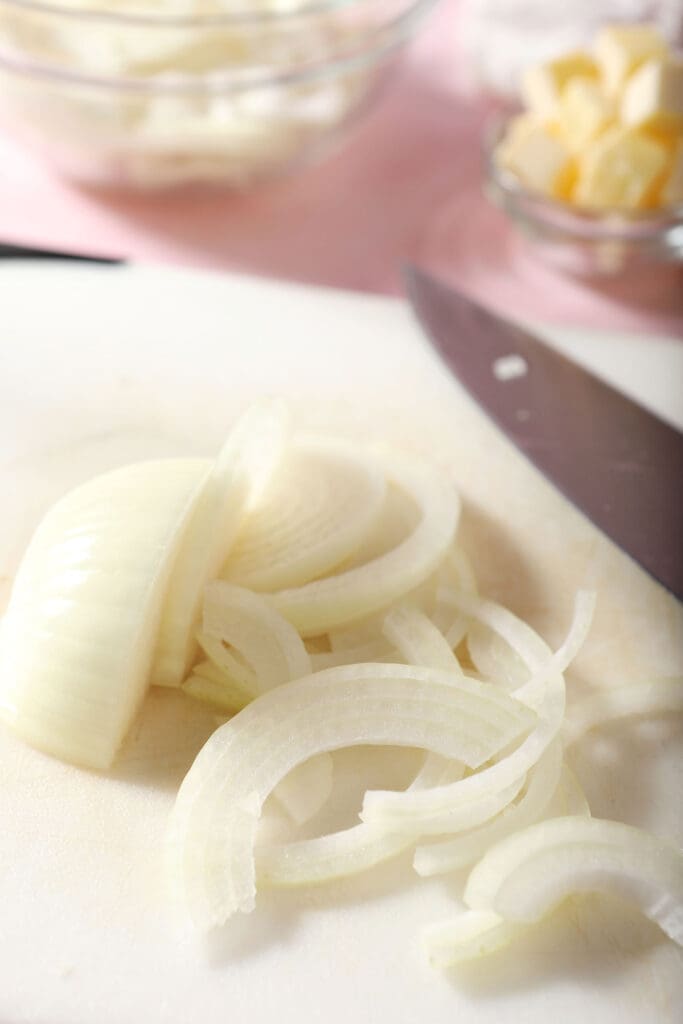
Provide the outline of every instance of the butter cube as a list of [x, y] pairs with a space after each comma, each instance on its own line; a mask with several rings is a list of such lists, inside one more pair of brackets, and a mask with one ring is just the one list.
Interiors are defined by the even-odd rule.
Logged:
[[663, 59], [654, 59], [646, 62], [630, 78], [624, 90], [621, 103], [621, 119], [625, 125], [642, 126], [659, 132], [683, 127], [683, 58], [671, 56]]
[[683, 140], [677, 144], [674, 151], [672, 164], [665, 181], [660, 196], [660, 203], [667, 205], [683, 204]]
[[655, 26], [637, 24], [635, 25], [615, 25], [606, 27], [597, 34], [595, 45], [595, 53], [606, 92], [612, 96], [617, 96], [621, 91], [628, 77], [645, 62], [653, 58], [664, 58], [667, 53], [667, 45]]
[[546, 63], [531, 67], [523, 75], [521, 87], [522, 97], [527, 108], [544, 120], [553, 120], [557, 118], [559, 103], [566, 84], [573, 78], [580, 77], [598, 79], [598, 69], [594, 60], [587, 54], [580, 51], [576, 51]]
[[579, 168], [579, 174], [573, 196], [574, 201], [583, 206], [599, 208], [642, 208], [652, 205], [658, 188], [666, 171], [669, 158], [667, 146], [634, 129], [620, 127], [610, 130], [594, 142], [587, 150]]
[[600, 134], [609, 127], [614, 118], [614, 104], [602, 92], [596, 81], [583, 77], [578, 77], [570, 80], [567, 84], [562, 95], [559, 110], [559, 124], [562, 135], [572, 153], [580, 153]]
[[568, 195], [574, 180], [574, 162], [565, 144], [543, 125], [537, 123], [532, 126], [528, 124], [514, 141], [510, 140], [509, 144], [499, 149], [499, 159], [502, 165], [518, 177], [522, 183], [530, 189], [554, 197], [563, 198]]

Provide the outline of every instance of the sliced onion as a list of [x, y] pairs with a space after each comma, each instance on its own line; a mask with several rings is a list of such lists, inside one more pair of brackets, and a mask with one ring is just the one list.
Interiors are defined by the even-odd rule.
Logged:
[[357, 447], [330, 440], [319, 439], [299, 442], [291, 449], [261, 503], [245, 523], [226, 563], [223, 574], [226, 578], [257, 591], [283, 589], [302, 585], [334, 568], [355, 551], [378, 519], [385, 494], [385, 478], [380, 463]]
[[180, 550], [174, 564], [161, 618], [151, 674], [152, 684], [178, 687], [188, 673], [197, 651], [196, 634], [201, 612], [202, 592], [205, 584], [217, 575], [234, 541], [246, 511], [261, 494], [282, 456], [288, 429], [287, 415], [283, 403], [274, 401], [254, 404], [244, 415], [233, 429], [217, 459], [187, 526]]
[[172, 816], [168, 845], [171, 875], [195, 922], [203, 928], [222, 923], [236, 910], [251, 910], [254, 902], [254, 843], [260, 810], [269, 793], [288, 772], [315, 754], [361, 743], [419, 746], [476, 767], [529, 726], [533, 716], [526, 708], [492, 687], [463, 678], [455, 680], [452, 674], [406, 666], [372, 664], [324, 671], [268, 691], [214, 733], [199, 755], [181, 787]]
[[201, 632], [197, 634], [198, 644], [211, 664], [217, 671], [227, 677], [228, 681], [236, 683], [249, 692], [255, 697], [260, 692], [255, 672], [242, 658], [236, 651], [227, 649], [220, 639]]
[[191, 675], [181, 684], [181, 689], [187, 696], [211, 705], [218, 711], [230, 716], [236, 713], [253, 700], [256, 695], [255, 691], [246, 688], [215, 666], [212, 662], [206, 660], [195, 665]]
[[395, 458], [386, 461], [390, 478], [410, 496], [420, 510], [420, 519], [413, 532], [395, 548], [372, 561], [334, 576], [312, 582], [301, 587], [279, 591], [272, 596], [273, 605], [305, 636], [315, 635], [360, 619], [385, 607], [417, 586], [430, 576], [452, 542], [459, 515], [459, 499], [454, 489], [441, 475], [419, 464]]
[[409, 664], [421, 664], [462, 674], [462, 670], [456, 657], [444, 636], [424, 613], [408, 606], [399, 606], [388, 612], [384, 618], [382, 630], [384, 635], [395, 647]]
[[0, 636], [0, 714], [28, 743], [65, 760], [96, 769], [108, 768], [146, 693], [154, 643], [168, 581], [186, 525], [202, 493], [211, 464], [202, 460], [166, 460], [133, 465], [100, 476], [70, 492], [47, 513], [30, 543], [17, 574]]
[[202, 635], [223, 644], [228, 644], [237, 651], [253, 671], [258, 691], [262, 692], [286, 682], [311, 673], [311, 658], [295, 628], [266, 602], [262, 596], [222, 580], [216, 580], [206, 586], [204, 592]]
[[[369, 869], [395, 856], [412, 846], [416, 837], [411, 830], [391, 834], [383, 828], [362, 823], [348, 829], [320, 837], [279, 845], [273, 845], [260, 852], [257, 862], [257, 873], [260, 881], [275, 886], [290, 886], [319, 883]], [[411, 784], [411, 788], [418, 788], [450, 782], [462, 777], [465, 765], [429, 751], [420, 770]], [[427, 645], [431, 650], [423, 650], [419, 644], [411, 644], [411, 652], [416, 656], [412, 663], [419, 664], [421, 655], [425, 655], [422, 664], [437, 668], [442, 667], [459, 669], [454, 655], [449, 650], [450, 659], [445, 666], [437, 664], [445, 660], [440, 645], [431, 646], [433, 627], [428, 619]], [[424, 615], [411, 608], [421, 626]], [[437, 654], [434, 665], [428, 661], [430, 651]], [[343, 651], [330, 654], [338, 657], [350, 652]], [[401, 616], [393, 623], [399, 628]], [[414, 621], [411, 614], [408, 621]]]
[[430, 925], [422, 930], [422, 942], [432, 966], [436, 968], [445, 968], [458, 963], [479, 958], [503, 948], [516, 938], [523, 926], [507, 921], [491, 910], [467, 910], [447, 920]]
[[383, 827], [360, 824], [347, 829], [312, 839], [268, 845], [257, 852], [256, 868], [258, 883], [278, 887], [289, 887], [323, 883], [367, 870], [399, 854], [413, 845], [414, 837], [410, 835], [387, 833]]
[[683, 677], [664, 677], [647, 682], [626, 685], [603, 690], [585, 699], [572, 707], [563, 729], [566, 745], [571, 745], [593, 728], [619, 718], [665, 712], [683, 712]]
[[477, 827], [462, 833], [450, 840], [416, 848], [413, 865], [417, 873], [422, 876], [429, 876], [456, 870], [474, 863], [494, 844], [517, 830], [537, 821], [547, 808], [558, 785], [562, 766], [562, 753], [560, 741], [555, 740], [530, 772], [526, 790], [516, 803], [509, 803], [498, 816]]
[[492, 848], [471, 872], [464, 893], [465, 903], [474, 910], [491, 910], [510, 921], [532, 922], [539, 919], [570, 895], [585, 892], [612, 893], [633, 903], [679, 945], [683, 945], [683, 853], [671, 844], [646, 832], [619, 822], [583, 817], [561, 817], [540, 822], [507, 838]]
[[464, 551], [456, 545], [451, 548], [438, 571], [438, 583], [435, 606], [431, 617], [434, 624], [445, 637], [451, 649], [456, 648], [467, 634], [471, 621], [469, 616], [454, 609], [451, 603], [443, 597], [453, 589], [473, 595], [477, 594], [476, 579], [470, 562]]
[[380, 637], [374, 640], [369, 640], [357, 647], [344, 647], [326, 652], [311, 653], [311, 663], [314, 671], [319, 671], [324, 669], [373, 661], [381, 662], [394, 661], [399, 661], [396, 651], [386, 640]]
[[547, 817], [590, 816], [591, 812], [588, 800], [575, 774], [565, 762], [562, 767], [559, 783], [551, 801], [546, 811]]
[[293, 822], [300, 825], [311, 819], [327, 801], [333, 789], [333, 758], [327, 753], [321, 753], [301, 763], [286, 775], [277, 785], [272, 794]]
[[458, 816], [460, 807], [522, 783], [526, 774], [538, 760], [560, 730], [564, 713], [565, 689], [563, 675], [556, 670], [552, 653], [543, 640], [527, 625], [502, 606], [465, 594], [453, 597], [465, 613], [494, 628], [527, 663], [527, 677], [543, 669], [545, 676], [543, 686], [535, 684], [531, 691], [526, 691], [538, 713], [537, 725], [520, 746], [496, 763], [475, 774], [451, 784], [417, 792], [411, 791], [400, 793], [373, 791], [366, 792], [361, 818], [368, 822], [384, 823], [388, 830], [397, 830], [409, 823], [423, 834], [449, 832], [451, 816]]

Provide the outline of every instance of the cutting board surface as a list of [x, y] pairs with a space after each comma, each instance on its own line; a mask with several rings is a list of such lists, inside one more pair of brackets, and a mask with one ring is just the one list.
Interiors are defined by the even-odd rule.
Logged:
[[[20, 554], [42, 513], [64, 490], [96, 473], [139, 458], [216, 452], [234, 415], [262, 393], [287, 395], [298, 421], [364, 438], [388, 438], [439, 463], [460, 485], [465, 504], [461, 533], [484, 591], [525, 617], [554, 645], [562, 640], [578, 586], [595, 587], [600, 598], [592, 635], [569, 675], [569, 700], [598, 687], [683, 672], [682, 608], [586, 522], [507, 444], [441, 368], [402, 302], [169, 270], [15, 266], [0, 267], [0, 609], [5, 606]], [[417, 936], [422, 926], [448, 916], [454, 906], [452, 882], [416, 878], [407, 856], [362, 877], [321, 888], [259, 895], [256, 912], [203, 941], [186, 931], [169, 911], [160, 867], [164, 828], [177, 786], [214, 722], [203, 710], [189, 718], [178, 697], [151, 694], [111, 777], [76, 770], [33, 751], [0, 728], [0, 1021], [4, 1024], [110, 1024], [202, 1021], [427, 1024], [598, 1021], [602, 1024], [676, 1020], [683, 998], [681, 954], [654, 927], [621, 904], [595, 897], [574, 901], [528, 934], [520, 946], [458, 972], [436, 973], [422, 959]], [[681, 716], [622, 723], [583, 741], [570, 758], [598, 816], [615, 817], [681, 840], [680, 779]], [[553, 342], [612, 378], [672, 420], [680, 419], [677, 383], [683, 368], [681, 345], [663, 340], [600, 338], [553, 331]]]

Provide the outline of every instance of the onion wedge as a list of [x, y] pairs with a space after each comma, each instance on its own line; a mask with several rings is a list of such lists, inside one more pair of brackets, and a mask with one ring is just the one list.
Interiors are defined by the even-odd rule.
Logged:
[[404, 459], [386, 459], [388, 474], [391, 480], [407, 493], [420, 511], [420, 518], [414, 530], [397, 547], [367, 563], [332, 576], [297, 587], [278, 591], [271, 597], [274, 607], [295, 626], [302, 636], [316, 635], [355, 621], [382, 609], [414, 588], [428, 578], [452, 543], [459, 516], [460, 504], [455, 490], [441, 475], [421, 465]]
[[254, 842], [259, 815], [266, 797], [289, 771], [315, 754], [361, 743], [419, 746], [476, 767], [529, 727], [534, 718], [530, 710], [494, 688], [463, 678], [455, 681], [452, 674], [406, 666], [369, 664], [325, 671], [270, 690], [216, 731], [203, 748], [181, 786], [171, 819], [168, 842], [170, 876], [197, 926], [205, 928], [221, 924], [236, 910], [251, 911], [255, 896]]
[[0, 636], [0, 715], [29, 743], [66, 761], [102, 770], [110, 766], [146, 692], [152, 655], [166, 590], [184, 530], [201, 497], [211, 465], [205, 460], [165, 460], [132, 465], [93, 479], [66, 495], [47, 513], [31, 541], [18, 572]]

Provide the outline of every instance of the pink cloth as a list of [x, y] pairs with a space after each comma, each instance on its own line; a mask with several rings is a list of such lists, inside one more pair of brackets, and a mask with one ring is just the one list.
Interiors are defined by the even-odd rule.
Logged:
[[586, 325], [634, 328], [683, 336], [683, 273], [660, 274], [627, 286], [588, 287], [519, 258], [510, 225], [481, 195], [479, 145], [485, 107], [463, 96], [458, 80], [457, 0], [448, 0], [429, 20], [375, 108], [356, 129], [342, 151], [321, 165], [247, 195], [214, 194], [118, 195], [87, 192], [61, 181], [10, 140], [0, 140], [0, 241], [139, 260], [245, 271], [286, 279], [391, 294], [401, 291], [400, 269], [408, 260], [429, 266], [473, 296], [515, 316]]

